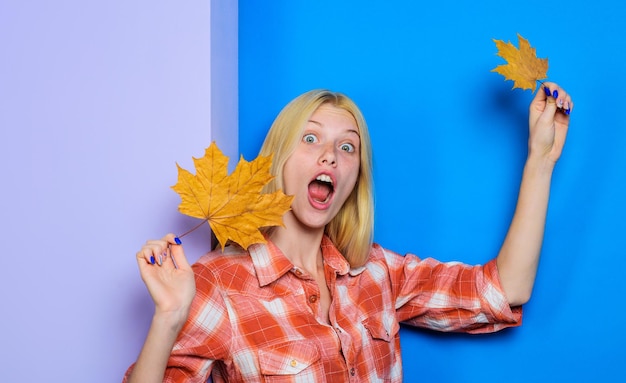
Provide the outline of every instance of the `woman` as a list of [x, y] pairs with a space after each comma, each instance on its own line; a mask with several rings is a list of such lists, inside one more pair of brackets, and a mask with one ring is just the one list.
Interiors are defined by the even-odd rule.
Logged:
[[563, 148], [573, 104], [569, 95], [555, 83], [545, 83], [530, 105], [529, 151], [523, 174], [517, 206], [509, 231], [497, 257], [483, 266], [471, 266], [400, 255], [372, 243], [373, 214], [371, 148], [366, 123], [357, 106], [344, 95], [322, 90], [311, 91], [298, 97], [282, 110], [269, 132], [260, 154], [274, 156], [272, 173], [277, 177], [266, 189], [270, 192], [280, 189], [294, 197], [291, 210], [284, 215], [284, 226], [265, 230], [266, 244], [253, 245], [246, 251], [234, 245], [206, 254], [192, 268], [187, 262], [179, 239], [171, 233], [159, 240], [148, 241], [136, 255], [141, 274], [155, 303], [155, 313], [144, 347], [124, 379], [130, 382], [205, 382], [211, 373], [215, 382], [259, 382], [268, 381], [315, 382], [370, 381], [401, 382], [402, 376], [398, 330], [401, 323], [445, 331], [490, 332], [521, 323], [521, 306], [530, 298], [542, 243], [552, 172]]

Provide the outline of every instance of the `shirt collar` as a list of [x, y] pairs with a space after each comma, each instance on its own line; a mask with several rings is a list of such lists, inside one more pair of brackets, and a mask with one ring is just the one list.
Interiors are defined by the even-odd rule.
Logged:
[[[256, 272], [257, 278], [261, 287], [265, 286], [277, 280], [286, 273], [293, 269], [294, 265], [270, 239], [266, 237], [266, 244], [254, 244], [249, 247], [250, 256]], [[345, 275], [350, 269], [350, 265], [328, 237], [325, 234], [322, 239], [321, 246], [322, 253], [325, 263], [339, 275]]]
[[332, 241], [325, 234], [322, 239], [321, 248], [324, 261], [328, 266], [334, 270], [336, 274], [345, 275], [350, 269], [350, 265], [345, 258], [336, 247]]
[[259, 284], [262, 287], [274, 282], [287, 272], [291, 270], [294, 266], [291, 262], [273, 242], [266, 237], [266, 244], [254, 244], [249, 247], [249, 251]]

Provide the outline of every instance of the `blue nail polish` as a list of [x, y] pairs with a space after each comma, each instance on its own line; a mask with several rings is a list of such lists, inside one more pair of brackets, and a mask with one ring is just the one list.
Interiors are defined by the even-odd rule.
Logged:
[[568, 115], [570, 115], [570, 109], [568, 109], [570, 108], [566, 109], [565, 113]]
[[153, 266], [154, 265], [156, 261], [154, 256], [153, 254], [150, 258], [150, 262]]
[[547, 97], [548, 95], [548, 98], [551, 94], [551, 93], [550, 89], [546, 86], [544, 86], [544, 90]]
[[177, 245], [181, 245], [182, 243], [182, 241], [177, 237], [175, 237], [174, 240]]
[[553, 96], [555, 99], [558, 98], [558, 91], [556, 90], [553, 91]]

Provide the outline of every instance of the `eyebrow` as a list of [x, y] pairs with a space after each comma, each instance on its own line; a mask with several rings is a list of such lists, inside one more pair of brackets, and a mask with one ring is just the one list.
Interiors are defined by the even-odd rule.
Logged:
[[[307, 122], [313, 123], [319, 126], [320, 127], [324, 127], [324, 126], [321, 122], [314, 120], [309, 119]], [[347, 131], [350, 133], [350, 132], [356, 134], [360, 139], [360, 134], [358, 131], [358, 130], [351, 129]]]

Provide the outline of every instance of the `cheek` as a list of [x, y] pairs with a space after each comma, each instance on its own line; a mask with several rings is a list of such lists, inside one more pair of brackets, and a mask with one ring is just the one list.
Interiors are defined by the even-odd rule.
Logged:
[[293, 195], [293, 188], [292, 186], [293, 182], [293, 178], [290, 174], [290, 173], [286, 166], [283, 172], [283, 177], [282, 188], [284, 193], [288, 195]]
[[296, 194], [296, 187], [300, 181], [299, 176], [301, 173], [297, 164], [298, 161], [294, 161], [292, 159], [286, 163], [283, 168], [283, 191], [285, 194], [292, 195]]
[[348, 171], [345, 178], [347, 181], [346, 185], [350, 186], [348, 191], [347, 189], [348, 194], [354, 189], [358, 180], [359, 174], [359, 164], [356, 164], [353, 168]]

